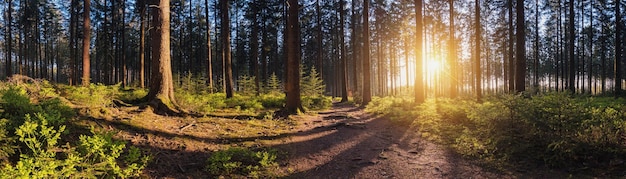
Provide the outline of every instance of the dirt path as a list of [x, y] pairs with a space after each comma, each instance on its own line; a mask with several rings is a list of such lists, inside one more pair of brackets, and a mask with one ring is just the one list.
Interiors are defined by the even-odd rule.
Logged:
[[287, 173], [291, 173], [287, 178], [510, 178], [510, 176], [505, 176], [491, 172], [471, 163], [457, 155], [416, 135], [415, 129], [411, 129], [408, 125], [395, 124], [384, 118], [373, 116], [353, 106], [340, 104], [334, 106], [332, 110], [322, 112], [317, 116], [303, 119], [303, 128], [295, 134], [276, 147], [288, 152], [288, 159], [282, 163]]
[[287, 155], [279, 158], [281, 171], [280, 175], [289, 178], [516, 178], [508, 175], [503, 175], [488, 171], [451, 152], [416, 135], [417, 130], [406, 124], [396, 124], [382, 117], [373, 116], [354, 106], [342, 104], [335, 104], [332, 109], [315, 115], [304, 115], [294, 116], [294, 123], [281, 120], [240, 120], [230, 117], [187, 118], [159, 116], [149, 111], [133, 108], [124, 109], [119, 115], [103, 119], [95, 118], [88, 118], [92, 125], [100, 126], [106, 130], [115, 131], [117, 137], [150, 152], [154, 158], [145, 171], [146, 178], [206, 178], [207, 174], [204, 170], [207, 158], [214, 152], [235, 146], [248, 147], [269, 147], [278, 149]]

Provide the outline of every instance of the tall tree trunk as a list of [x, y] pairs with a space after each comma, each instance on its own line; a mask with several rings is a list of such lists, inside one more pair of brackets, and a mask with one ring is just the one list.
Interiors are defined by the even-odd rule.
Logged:
[[347, 71], [347, 59], [345, 53], [346, 53], [345, 46], [345, 31], [344, 33], [345, 27], [344, 29], [345, 23], [345, 10], [344, 8], [345, 4], [344, 0], [340, 0], [340, 4], [339, 11], [340, 14], [339, 35], [340, 54], [340, 59], [341, 57], [340, 64], [340, 77], [342, 80], [341, 86], [342, 98], [341, 102], [347, 102], [348, 100], [348, 84], [349, 82], [347, 76], [348, 78]]
[[6, 22], [7, 34], [6, 35], [7, 39], [5, 39], [6, 43], [7, 54], [6, 55], [6, 73], [7, 77], [11, 77], [13, 75], [12, 66], [12, 48], [13, 50], [12, 43], [13, 40], [12, 35], [12, 16], [13, 4], [12, 0], [8, 0], [8, 7], [7, 18]]
[[509, 35], [508, 42], [508, 61], [508, 75], [509, 79], [508, 80], [509, 92], [513, 92], [515, 89], [515, 67], [516, 61], [514, 57], [514, 51], [513, 46], [514, 48], [513, 27], [513, 0], [508, 0], [507, 6], [508, 10], [508, 37]]
[[140, 70], [139, 74], [140, 78], [140, 88], [145, 88], [145, 24], [146, 4], [145, 0], [140, 0], [138, 1], [139, 5], [140, 9], [139, 8], [140, 16], [140, 48], [139, 46], [140, 54], [139, 53], [140, 57], [140, 67], [139, 65]]
[[[592, 29], [590, 30], [588, 35], [589, 35], [587, 39], [589, 40], [589, 50], [590, 54], [589, 55], [589, 59], [587, 67], [587, 86], [589, 86], [589, 93], [587, 94], [593, 94], [596, 89], [597, 85], [594, 85], [594, 87], [591, 87], [591, 83], [593, 74], [593, 29]], [[595, 3], [595, 0], [591, 0], [589, 14], [589, 27], [593, 27], [593, 3]]]
[[170, 0], [154, 0], [153, 8], [155, 4], [157, 8], [152, 10], [152, 17], [154, 26], [151, 30], [152, 56], [152, 74], [149, 93], [146, 97], [152, 107], [155, 108], [155, 112], [162, 114], [175, 115], [181, 114], [183, 111], [178, 106], [175, 99], [171, 66], [170, 41]]
[[[423, 0], [415, 0], [415, 12], [416, 16], [415, 21], [416, 22], [415, 55], [416, 59], [415, 60], [415, 74], [416, 72], [415, 79], [414, 89], [415, 95], [415, 103], [418, 104], [425, 102], [426, 95], [425, 91], [426, 86], [423, 81], [424, 77], [423, 76], [423, 63], [424, 63], [422, 50], [423, 38], [423, 20], [422, 16], [423, 4]], [[408, 66], [408, 60], [406, 65]], [[407, 74], [409, 73], [407, 69]]]
[[[608, 50], [607, 49], [607, 37], [606, 33], [608, 28], [606, 24], [608, 23], [600, 23], [602, 24], [601, 31], [600, 43], [601, 45], [600, 49], [601, 55], [600, 53], [601, 66], [601, 70], [600, 74], [601, 78], [601, 92], [604, 93], [606, 92], [606, 75], [607, 77], [606, 70], [606, 63], [607, 59], [606, 54]], [[605, 17], [606, 16], [602, 11], [603, 17]], [[605, 19], [607, 18], [602, 18]]]
[[258, 33], [258, 21], [257, 23], [258, 15], [258, 6], [254, 1], [251, 5], [252, 7], [252, 11], [253, 21], [251, 24], [252, 28], [250, 40], [251, 46], [250, 48], [252, 57], [251, 60], [253, 71], [255, 77], [256, 95], [258, 96], [260, 93], [260, 80], [259, 69], [259, 65], [258, 58], [259, 60]]
[[574, 50], [574, 43], [575, 39], [574, 32], [575, 27], [574, 24], [574, 0], [570, 0], [569, 3], [569, 11], [568, 18], [569, 16], [568, 29], [568, 48], [569, 68], [568, 85], [568, 89], [571, 93], [575, 93], [575, 88], [576, 66], [576, 60]]
[[480, 2], [479, 0], [475, 0], [475, 36], [474, 34], [475, 40], [475, 58], [474, 62], [475, 84], [475, 90], [477, 100], [480, 101], [482, 97], [482, 88], [481, 65], [480, 61], [481, 57], [481, 32], [480, 11]]
[[372, 97], [371, 90], [371, 80], [370, 49], [370, 41], [369, 18], [369, 0], [364, 0], [363, 11], [363, 38], [363, 62], [362, 60], [363, 68], [363, 94], [362, 105], [366, 105], [370, 102]]
[[534, 70], [533, 75], [534, 73], [534, 83], [533, 81], [534, 90], [536, 90], [536, 92], [540, 92], [539, 85], [539, 43], [540, 45], [539, 38], [539, 0], [535, 0], [535, 35], [534, 54], [534, 64], [533, 66]]
[[525, 43], [525, 29], [524, 0], [517, 0], [516, 7], [516, 19], [517, 17], [516, 26], [516, 60], [515, 91], [519, 93], [525, 91], [525, 87], [526, 65], [526, 59], [525, 54], [526, 56]]
[[358, 65], [357, 61], [359, 53], [357, 53], [359, 48], [355, 48], [358, 40], [357, 36], [356, 21], [355, 4], [356, 0], [352, 0], [351, 5], [351, 26], [352, 32], [350, 33], [351, 35], [351, 44], [352, 54], [351, 52], [352, 70], [351, 74], [352, 76], [352, 91], [354, 96], [358, 90], [358, 84], [357, 69]]
[[126, 57], [126, 32], [125, 34], [126, 28], [125, 15], [126, 13], [124, 12], [126, 8], [126, 0], [123, 0], [122, 3], [120, 11], [121, 15], [120, 20], [120, 22], [121, 20], [119, 33], [121, 37], [120, 38], [121, 44], [120, 48], [121, 62], [122, 67], [121, 68], [121, 73], [122, 87], [126, 87], [127, 85], [128, 79]]
[[622, 91], [622, 79], [621, 75], [622, 57], [622, 22], [620, 6], [620, 2], [619, 0], [615, 0], [615, 18], [616, 16], [615, 25], [615, 48], [614, 71], [614, 84], [615, 82], [614, 89], [615, 87], [614, 92], [615, 97], [617, 97], [621, 95]]
[[207, 82], [210, 94], [211, 93], [213, 93], [214, 86], [213, 85], [213, 76], [212, 63], [211, 36], [211, 32], [209, 20], [209, 4], [208, 0], [205, 0], [205, 13], [206, 21], [205, 23], [207, 31], [206, 33], [207, 37]]
[[222, 28], [221, 26], [222, 46], [222, 50], [224, 62], [225, 77], [224, 81], [225, 85], [226, 98], [233, 98], [233, 87], [234, 89], [233, 79], [232, 62], [231, 58], [230, 35], [230, 25], [229, 8], [229, 4], [228, 0], [220, 0], [221, 8], [221, 22]]
[[318, 44], [317, 59], [316, 63], [318, 72], [321, 79], [324, 79], [323, 59], [323, 40], [322, 23], [321, 16], [322, 18], [320, 3], [321, 0], [317, 0], [316, 3], [317, 25], [317, 42]]
[[90, 30], [91, 32], [90, 23], [90, 0], [85, 0], [84, 2], [83, 23], [83, 44], [82, 51], [83, 59], [82, 64], [83, 62], [82, 81], [82, 86], [86, 87], [89, 86], [90, 82]]
[[77, 37], [76, 30], [76, 25], [77, 17], [75, 16], [78, 16], [76, 11], [78, 4], [77, 0], [73, 0], [71, 1], [70, 10], [70, 60], [69, 69], [70, 67], [68, 81], [70, 86], [75, 84], [75, 80], [74, 82], [74, 76], [76, 68], [75, 59], [77, 58], [75, 54], [76, 48], [76, 35]]
[[285, 87], [286, 99], [285, 112], [288, 114], [296, 114], [298, 111], [298, 109], [303, 110], [301, 102], [300, 93], [300, 56], [301, 58], [300, 49], [300, 30], [298, 14], [299, 8], [298, 0], [288, 0], [288, 11], [286, 31], [286, 58], [286, 80]]
[[452, 98], [456, 98], [458, 94], [457, 84], [458, 84], [457, 72], [456, 45], [455, 39], [454, 10], [454, 0], [449, 0], [449, 19], [450, 23], [449, 30], [449, 40], [448, 44], [449, 48], [448, 57], [449, 55], [450, 73], [450, 97]]

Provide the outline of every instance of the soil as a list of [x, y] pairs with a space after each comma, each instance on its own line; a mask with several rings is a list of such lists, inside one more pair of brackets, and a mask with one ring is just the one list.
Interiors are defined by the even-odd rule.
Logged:
[[235, 146], [250, 147], [269, 147], [277, 149], [284, 155], [279, 156], [280, 169], [277, 176], [288, 178], [515, 178], [520, 174], [516, 173], [489, 170], [441, 146], [428, 141], [419, 136], [416, 129], [407, 124], [399, 124], [382, 117], [372, 115], [355, 106], [346, 104], [335, 104], [331, 110], [296, 116], [289, 120], [285, 119], [264, 120], [254, 119], [242, 119], [236, 115], [224, 115], [200, 118], [184, 117], [171, 117], [155, 115], [149, 108], [129, 107], [105, 111], [107, 117], [91, 117], [85, 120], [85, 125], [100, 126], [102, 130], [115, 131], [117, 137], [152, 154], [153, 159], [143, 174], [147, 178], [208, 178], [208, 173], [204, 170], [208, 156], [213, 152]]

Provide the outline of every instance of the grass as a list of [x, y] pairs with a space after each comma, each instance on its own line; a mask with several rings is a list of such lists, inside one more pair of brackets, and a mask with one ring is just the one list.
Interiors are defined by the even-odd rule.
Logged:
[[409, 122], [417, 126], [422, 136], [450, 147], [459, 153], [479, 160], [496, 167], [547, 167], [575, 171], [591, 172], [603, 170], [609, 172], [625, 165], [619, 162], [626, 154], [626, 147], [622, 139], [626, 136], [626, 111], [624, 99], [615, 100], [607, 97], [573, 97], [564, 93], [549, 93], [528, 97], [517, 95], [503, 95], [490, 97], [481, 102], [471, 100], [431, 99], [420, 105], [411, 104], [410, 99], [389, 97], [383, 98], [376, 98], [367, 106], [366, 110], [373, 113], [390, 116], [392, 120]]

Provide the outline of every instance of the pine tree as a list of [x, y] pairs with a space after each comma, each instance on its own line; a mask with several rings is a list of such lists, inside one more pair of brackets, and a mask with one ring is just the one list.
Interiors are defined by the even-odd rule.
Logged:
[[301, 93], [302, 96], [322, 96], [324, 92], [325, 88], [325, 85], [315, 67], [312, 67], [308, 75], [303, 77], [303, 79], [301, 85], [302, 88]]

